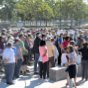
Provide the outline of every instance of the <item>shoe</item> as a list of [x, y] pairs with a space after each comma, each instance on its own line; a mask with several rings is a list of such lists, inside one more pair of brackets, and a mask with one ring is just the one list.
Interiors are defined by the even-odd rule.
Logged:
[[49, 76], [46, 77], [49, 78]]
[[19, 78], [19, 76], [15, 76], [15, 78]]
[[40, 81], [42, 78], [43, 77], [39, 77]]
[[34, 72], [34, 75], [38, 75], [39, 73], [38, 72]]
[[13, 85], [15, 83], [11, 82], [7, 82], [8, 85]]
[[86, 78], [85, 81], [88, 81], [88, 78]]
[[26, 72], [31, 72], [28, 70], [26, 70]]
[[43, 77], [43, 79], [46, 79], [46, 77]]
[[68, 83], [66, 83], [66, 86], [68, 86]]
[[84, 81], [86, 79], [82, 78], [81, 81]]

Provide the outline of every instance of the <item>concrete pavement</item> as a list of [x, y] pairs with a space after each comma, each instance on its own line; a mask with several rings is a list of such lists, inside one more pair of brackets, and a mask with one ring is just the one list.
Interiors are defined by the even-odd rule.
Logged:
[[[1, 80], [0, 84], [0, 88], [67, 88], [65, 87], [66, 81], [66, 80], [59, 81], [55, 82], [51, 81], [48, 79], [47, 80], [39, 79], [39, 76], [37, 75], [33, 75], [33, 69], [30, 68], [30, 73], [29, 73], [25, 76], [20, 76], [20, 78], [15, 80], [15, 82], [14, 80], [15, 84], [10, 86], [6, 84], [4, 79], [2, 80]], [[81, 80], [81, 78], [77, 78], [77, 81], [79, 85], [77, 88], [88, 88], [88, 81], [84, 82], [79, 81]]]

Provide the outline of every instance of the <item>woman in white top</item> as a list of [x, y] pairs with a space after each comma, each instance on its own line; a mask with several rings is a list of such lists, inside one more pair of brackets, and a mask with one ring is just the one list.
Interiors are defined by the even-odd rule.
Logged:
[[14, 51], [12, 47], [12, 44], [10, 43], [9, 42], [3, 52], [3, 59], [5, 68], [6, 82], [6, 83], [10, 85], [13, 84], [13, 79], [15, 66], [15, 55]]
[[68, 72], [70, 79], [74, 79], [74, 87], [77, 88], [76, 85], [76, 78], [77, 74], [76, 63], [76, 57], [77, 59], [76, 55], [77, 56], [75, 51], [73, 47], [74, 46], [68, 46], [67, 49], [67, 53], [68, 53], [66, 57], [67, 57], [67, 60], [68, 66], [66, 70], [66, 72]]

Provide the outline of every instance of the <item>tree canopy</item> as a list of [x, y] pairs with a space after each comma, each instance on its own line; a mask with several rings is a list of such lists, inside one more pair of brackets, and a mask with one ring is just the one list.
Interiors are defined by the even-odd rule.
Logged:
[[83, 0], [0, 0], [0, 4], [2, 5], [6, 5], [5, 6], [4, 8], [0, 10], [0, 19], [5, 20], [10, 20], [14, 18], [14, 19], [29, 20], [46, 20], [59, 19], [61, 16], [64, 21], [64, 19], [67, 20], [71, 19], [75, 20], [86, 19], [88, 18], [88, 5], [85, 3], [83, 3]]

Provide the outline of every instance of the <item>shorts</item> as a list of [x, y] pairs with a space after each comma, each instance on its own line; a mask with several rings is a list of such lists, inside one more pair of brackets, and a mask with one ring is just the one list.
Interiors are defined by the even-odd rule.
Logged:
[[76, 66], [77, 65], [69, 65], [66, 70], [66, 72], [70, 73], [69, 74], [70, 79], [71, 78], [75, 78], [77, 73]]

